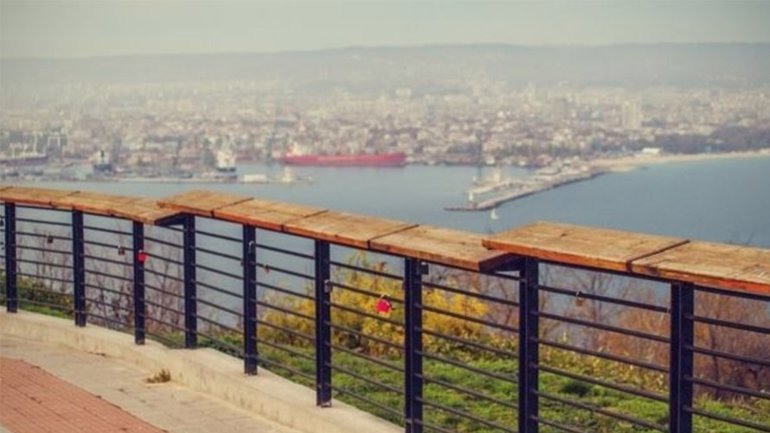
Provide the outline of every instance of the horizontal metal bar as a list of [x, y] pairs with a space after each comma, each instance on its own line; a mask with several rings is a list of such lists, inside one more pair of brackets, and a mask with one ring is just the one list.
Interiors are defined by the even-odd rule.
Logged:
[[457, 433], [456, 430], [448, 430], [442, 427], [427, 423], [421, 420], [414, 420], [414, 423], [422, 426], [427, 429], [435, 431], [442, 433]]
[[73, 314], [73, 307], [64, 305], [45, 302], [26, 299], [24, 298], [19, 298], [18, 300], [19, 304], [19, 308], [23, 309], [26, 304], [46, 307], [47, 308], [51, 308], [62, 311], [69, 314]]
[[237, 280], [240, 280], [243, 276], [223, 271], [222, 270], [198, 263], [195, 263], [195, 266], [197, 269], [216, 274], [220, 276], [226, 277]]
[[194, 281], [197, 286], [223, 294], [228, 295], [237, 299], [242, 299], [243, 293], [237, 293], [228, 291], [216, 286], [200, 281]]
[[518, 302], [476, 292], [464, 290], [441, 284], [428, 282], [423, 282], [423, 287], [445, 291], [484, 300], [514, 307], [518, 307]]
[[174, 265], [183, 266], [183, 261], [170, 258], [158, 254], [154, 254], [150, 257], [155, 260], [160, 260], [164, 262], [173, 264]]
[[387, 318], [366, 312], [356, 309], [339, 304], [330, 301], [330, 306], [340, 310], [346, 311], [366, 317], [392, 324], [392, 325], [403, 328], [404, 324], [400, 322]]
[[626, 329], [610, 325], [562, 316], [550, 313], [540, 312], [535, 313], [542, 318], [554, 320], [588, 327], [617, 333], [624, 335], [636, 337], [650, 340], [668, 344], [671, 340], [669, 338], [634, 330]]
[[199, 338], [201, 337], [209, 341], [225, 348], [230, 349], [233, 353], [242, 358], [243, 356], [242, 350], [240, 347], [230, 343], [226, 341], [215, 337], [207, 333], [197, 330], [196, 333]]
[[418, 397], [418, 401], [422, 402], [425, 405], [463, 418], [472, 420], [478, 423], [509, 433], [516, 433], [516, 431], [501, 425], [500, 424], [477, 417], [467, 412], [441, 404], [425, 400]]
[[263, 301], [256, 300], [256, 304], [270, 309], [278, 311], [300, 318], [312, 321], [316, 319], [312, 316], [301, 313]]
[[118, 325], [122, 328], [127, 329], [131, 329], [131, 324], [123, 322], [114, 318], [111, 318], [90, 312], [88, 312], [87, 317], [89, 322], [94, 318]]
[[770, 360], [757, 358], [734, 354], [713, 349], [710, 349], [697, 346], [687, 346], [687, 349], [699, 354], [719, 357], [741, 362], [759, 365], [770, 368]]
[[87, 254], [85, 254], [84, 257], [94, 261], [108, 263], [120, 266], [133, 266], [133, 263], [111, 259], [102, 256], [98, 256]]
[[267, 365], [270, 367], [274, 367], [282, 369], [291, 373], [305, 378], [314, 381], [316, 376], [309, 374], [305, 373], [299, 370], [292, 367], [288, 367], [285, 362], [277, 362], [263, 356], [259, 353], [258, 358], [259, 364]]
[[294, 330], [276, 325], [272, 323], [265, 321], [261, 319], [257, 319], [256, 322], [261, 325], [266, 326], [296, 337], [301, 338], [307, 341], [314, 342], [316, 337], [310, 336]]
[[759, 399], [770, 400], [770, 394], [742, 387], [722, 383], [708, 379], [702, 378], [694, 378], [689, 376], [685, 376], [685, 380], [691, 381], [693, 383], [698, 385], [720, 390], [728, 391], [739, 394], [754, 397]]
[[53, 281], [62, 283], [67, 284], [72, 284], [74, 280], [62, 278], [47, 276], [44, 277], [39, 275], [21, 272], [17, 272], [17, 275], [38, 280], [47, 281]]
[[231, 260], [240, 262], [242, 259], [241, 257], [236, 255], [224, 253], [214, 250], [208, 248], [202, 247], [196, 245], [196, 251], [215, 256], [222, 258], [230, 259]]
[[[217, 326], [217, 327], [225, 329], [229, 331], [237, 334], [242, 335], [242, 329], [238, 329], [228, 325], [218, 322], [213, 319], [200, 315], [195, 315], [196, 318], [211, 325]], [[206, 335], [198, 333], [201, 335]], [[212, 339], [214, 338], [208, 337]]]
[[704, 292], [711, 293], [723, 296], [743, 298], [765, 302], [770, 302], [770, 295], [751, 292], [740, 291], [701, 286], [694, 286], [695, 290], [700, 292]]
[[61, 264], [42, 261], [27, 259], [16, 258], [18, 263], [24, 263], [56, 268], [71, 269], [73, 265], [69, 264]]
[[220, 234], [204, 230], [197, 229], [195, 232], [196, 235], [201, 235], [218, 239], [240, 243], [243, 242], [241, 238]]
[[291, 354], [296, 357], [297, 357], [311, 361], [315, 361], [314, 357], [306, 354], [274, 343], [260, 338], [259, 343], [261, 345], [265, 345], [272, 348], [276, 350], [280, 350], [287, 353]]
[[433, 307], [424, 304], [420, 307], [424, 312], [428, 312], [456, 318], [462, 320], [511, 332], [512, 333], [518, 333], [519, 329], [509, 326], [464, 315]]
[[257, 281], [257, 286], [266, 289], [271, 290], [285, 294], [291, 296], [293, 296], [308, 300], [313, 300], [316, 299], [312, 296], [298, 292], [290, 290], [285, 289], [275, 285], [259, 281]]
[[359, 272], [380, 276], [386, 278], [397, 280], [402, 280], [403, 276], [402, 275], [392, 274], [387, 272], [374, 270], [375, 269], [364, 268], [348, 264], [332, 260], [330, 261], [330, 265], [347, 269]]
[[146, 299], [145, 302], [146, 304], [165, 311], [169, 311], [178, 314], [176, 315], [184, 316], [184, 312], [181, 310], [171, 307], [160, 304], [156, 302], [152, 301]]
[[577, 347], [575, 346], [537, 338], [536, 341], [540, 344], [567, 351], [570, 351], [586, 355], [635, 366], [642, 368], [664, 373], [668, 373], [668, 368], [654, 364], [630, 359], [609, 353], [596, 351]]
[[65, 255], [72, 255], [72, 250], [67, 251], [47, 248], [41, 247], [30, 246], [21, 244], [17, 244], [17, 250], [24, 251], [28, 250], [33, 251], [38, 251], [46, 253], [60, 254]]
[[179, 299], [184, 299], [183, 295], [166, 290], [145, 282], [144, 285], [145, 288], [148, 289], [170, 296], [175, 297]]
[[539, 364], [537, 364], [532, 366], [546, 372], [560, 376], [608, 388], [640, 397], [647, 398], [655, 401], [668, 402], [668, 398], [655, 393], [609, 382], [578, 374], [572, 373], [568, 371], [555, 368]]
[[399, 411], [389, 407], [353, 392], [343, 388], [341, 388], [332, 384], [331, 389], [341, 394], [347, 395], [357, 399], [367, 404], [377, 408], [383, 411], [399, 417], [403, 420], [403, 414]]
[[106, 278], [119, 280], [128, 282], [132, 282], [134, 280], [130, 277], [113, 274], [108, 273], [92, 269], [85, 269], [86, 275], [92, 275], [100, 276]]
[[337, 371], [360, 380], [367, 383], [385, 390], [397, 394], [402, 395], [404, 394], [404, 390], [395, 387], [387, 384], [375, 381], [370, 378], [355, 372], [351, 370], [337, 365], [329, 364], [332, 370]]
[[462, 387], [437, 379], [423, 375], [419, 376], [428, 383], [431, 383], [466, 394], [471, 396], [491, 402], [514, 410], [518, 410], [518, 407], [515, 402], [507, 402], [492, 396]]
[[[180, 331], [184, 332], [185, 328], [182, 326], [178, 325], [153, 317], [149, 314], [146, 316], [146, 320], [161, 324], [177, 330]], [[182, 342], [178, 344], [183, 344], [183, 342]], [[150, 334], [149, 332], [146, 333]]]
[[184, 279], [180, 277], [168, 274], [163, 273], [146, 267], [144, 271], [148, 274], [157, 276], [161, 278], [166, 278], [179, 282], [184, 282]]
[[132, 232], [119, 230], [115, 229], [104, 228], [95, 226], [84, 225], [83, 229], [90, 230], [100, 232], [109, 233], [128, 237], [132, 236]]
[[308, 280], [314, 280], [314, 276], [307, 275], [299, 272], [289, 270], [284, 268], [271, 265], [261, 262], [256, 262], [255, 265], [268, 271], [271, 272], [273, 271], [288, 275], [294, 276], [300, 278]]
[[431, 353], [425, 352], [418, 353], [424, 357], [424, 358], [447, 364], [491, 378], [517, 384], [519, 379], [513, 376], [508, 376], [498, 373], [492, 372], [472, 366], [467, 363], [465, 363]]
[[117, 290], [111, 289], [104, 287], [91, 284], [86, 282], [85, 285], [88, 288], [95, 290], [107, 292], [118, 296], [124, 296], [130, 299], [131, 299], [132, 293], [130, 292], [122, 292]]
[[263, 249], [279, 253], [293, 256], [303, 258], [310, 260], [314, 260], [315, 258], [313, 254], [302, 253], [281, 248], [264, 244], [258, 243], [254, 246], [259, 249]]
[[145, 235], [145, 241], [146, 241], [163, 245], [179, 249], [183, 249], [183, 245], [181, 245], [181, 241], [180, 239], [178, 243], [173, 243], [170, 241], [165, 240]]
[[[102, 306], [114, 309], [128, 312], [132, 312], [133, 310], [132, 308], [128, 308], [117, 305], [115, 305], [95, 299], [86, 297], [85, 300], [88, 302]], [[90, 312], [87, 313], [90, 315]]]
[[729, 424], [745, 427], [764, 432], [770, 432], [770, 426], [740, 419], [719, 415], [696, 408], [686, 407], [685, 410], [694, 414]]
[[[83, 242], [85, 245], [92, 246], [107, 248], [107, 249], [114, 250], [122, 246], [114, 243], [107, 243], [99, 241], [84, 239]], [[123, 248], [127, 251], [131, 251], [130, 247], [123, 246]]]
[[70, 222], [64, 222], [45, 220], [30, 218], [25, 218], [17, 217], [16, 220], [17, 222], [28, 223], [59, 226], [68, 227], [72, 226]]
[[52, 235], [39, 233], [29, 232], [17, 230], [15, 233], [17, 235], [33, 237], [38, 238], [43, 238], [57, 240], [70, 241], [73, 239], [70, 237], [56, 235]]
[[464, 345], [493, 353], [506, 358], [514, 359], [518, 357], [518, 354], [510, 351], [507, 351], [467, 340], [437, 332], [435, 331], [424, 328], [420, 328], [420, 330], [423, 334]]
[[198, 297], [196, 299], [199, 304], [207, 306], [218, 310], [224, 312], [232, 314], [238, 317], [243, 317], [243, 314], [240, 312], [223, 306], [216, 303], [205, 300]]
[[576, 429], [576, 428], [559, 423], [554, 421], [548, 420], [542, 418], [537, 416], [533, 416], [532, 419], [536, 421], [538, 424], [542, 424], [558, 430], [563, 431], [569, 433], [589, 433], [584, 431]]
[[539, 289], [548, 292], [567, 296], [575, 298], [604, 302], [631, 307], [640, 309], [662, 313], [668, 313], [668, 308], [662, 306], [633, 301], [601, 295], [564, 289], [545, 285], [538, 285]]
[[692, 315], [694, 316], [688, 317], [697, 322], [707, 324], [739, 330], [748, 331], [763, 334], [770, 334], [770, 328], [766, 327], [727, 321], [719, 319], [712, 318], [696, 315]]
[[668, 431], [667, 427], [620, 413], [604, 409], [601, 407], [580, 402], [576, 400], [571, 400], [541, 391], [535, 390], [534, 392], [540, 397], [569, 406], [585, 410], [592, 413], [596, 413], [619, 420], [627, 422], [644, 428], [666, 432]]
[[[347, 284], [331, 281], [330, 282], [333, 288], [338, 288], [367, 296], [374, 298], [379, 298], [384, 295], [381, 293], [377, 293], [361, 289]], [[404, 301], [400, 299], [392, 297], [387, 297], [391, 302], [403, 305]]]
[[379, 343], [398, 350], [403, 352], [403, 344], [397, 344], [386, 340], [382, 338], [369, 335], [357, 330], [339, 325], [334, 325], [336, 324], [326, 322], [330, 327], [331, 329], [343, 332], [349, 334], [358, 336], [362, 338], [378, 342]]
[[340, 351], [357, 357], [371, 362], [396, 372], [403, 373], [404, 369], [400, 367], [362, 353], [357, 352], [334, 344], [331, 344], [332, 349]]

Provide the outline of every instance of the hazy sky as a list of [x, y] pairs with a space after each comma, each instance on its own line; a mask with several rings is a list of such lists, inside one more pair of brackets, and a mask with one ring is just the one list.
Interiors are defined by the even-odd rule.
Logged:
[[0, 56], [5, 57], [74, 57], [129, 54], [235, 52], [304, 50], [352, 46], [366, 46], [493, 42], [534, 45], [551, 44], [602, 44], [658, 42], [770, 42], [770, 1], [745, 2], [739, 1], [593, 1], [545, 2], [501, 1], [497, 2], [415, 1], [411, 2], [354, 0], [343, 2], [319, 1], [241, 2], [222, 0], [196, 1], [158, 1], [114, 0], [77, 2], [28, 0], [19, 2], [0, 0]]

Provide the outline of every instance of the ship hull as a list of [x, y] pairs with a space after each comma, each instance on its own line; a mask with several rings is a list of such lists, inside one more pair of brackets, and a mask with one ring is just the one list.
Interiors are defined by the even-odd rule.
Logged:
[[342, 167], [400, 167], [406, 165], [406, 155], [402, 153], [389, 153], [376, 155], [362, 154], [336, 155], [287, 155], [280, 159], [283, 164], [299, 166], [319, 166]]

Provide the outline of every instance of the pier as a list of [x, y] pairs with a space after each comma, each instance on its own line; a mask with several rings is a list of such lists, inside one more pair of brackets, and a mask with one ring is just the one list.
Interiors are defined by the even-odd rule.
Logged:
[[[553, 175], [545, 175], [537, 176], [531, 180], [515, 182], [510, 181], [505, 183], [509, 188], [498, 195], [479, 201], [469, 201], [467, 204], [458, 206], [448, 206], [443, 209], [450, 211], [483, 211], [490, 210], [504, 203], [515, 200], [535, 194], [569, 184], [592, 179], [608, 172], [607, 170], [591, 168], [584, 170], [573, 170]], [[477, 195], [480, 192], [488, 192], [477, 187], [469, 190], [469, 196]]]

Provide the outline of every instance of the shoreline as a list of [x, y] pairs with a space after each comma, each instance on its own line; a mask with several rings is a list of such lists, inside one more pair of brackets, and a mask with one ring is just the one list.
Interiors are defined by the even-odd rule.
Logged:
[[594, 160], [589, 162], [592, 167], [614, 172], [619, 172], [628, 171], [654, 165], [718, 160], [731, 159], [741, 159], [766, 158], [770, 157], [770, 151], [766, 150], [758, 150], [760, 151], [742, 152], [714, 153], [682, 154], [640, 155], [629, 156], [618, 158], [607, 158]]

